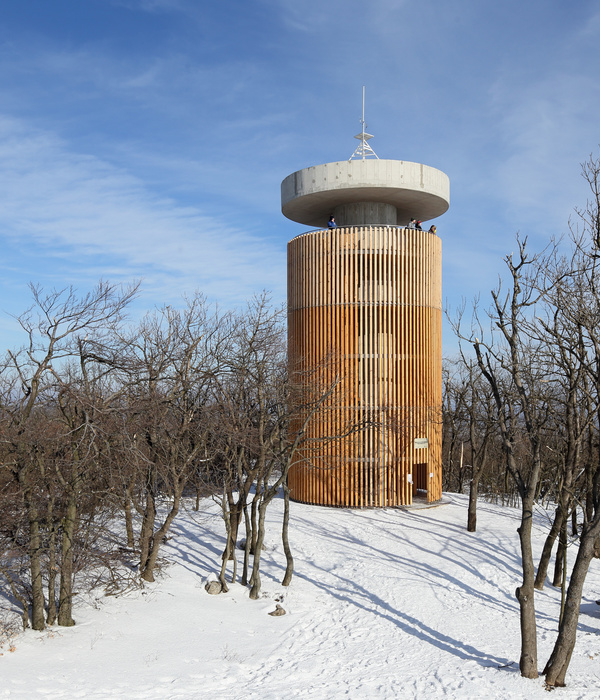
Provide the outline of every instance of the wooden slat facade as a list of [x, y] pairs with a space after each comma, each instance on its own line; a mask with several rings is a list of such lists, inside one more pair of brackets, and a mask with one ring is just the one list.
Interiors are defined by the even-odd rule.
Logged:
[[410, 505], [416, 492], [426, 496], [429, 503], [441, 499], [441, 242], [438, 236], [425, 231], [388, 226], [359, 226], [303, 233], [288, 243], [288, 334], [290, 367], [302, 377], [309, 376], [312, 368], [329, 362], [329, 375], [343, 378], [328, 402], [309, 424], [306, 441], [288, 475], [292, 498], [302, 502], [335, 506], [387, 506]]

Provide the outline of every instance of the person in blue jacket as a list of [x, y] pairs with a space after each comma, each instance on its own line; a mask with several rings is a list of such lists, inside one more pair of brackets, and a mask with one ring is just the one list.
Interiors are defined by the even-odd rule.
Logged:
[[331, 229], [337, 228], [337, 223], [336, 225], [335, 219], [333, 214], [331, 214], [328, 223], [328, 228]]

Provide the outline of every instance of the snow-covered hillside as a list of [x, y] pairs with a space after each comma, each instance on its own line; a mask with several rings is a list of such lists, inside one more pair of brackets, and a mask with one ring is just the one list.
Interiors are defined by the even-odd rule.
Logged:
[[[210, 597], [203, 588], [205, 577], [218, 569], [224, 529], [217, 508], [208, 500], [199, 513], [185, 512], [176, 523], [164, 553], [171, 563], [156, 583], [121, 597], [105, 597], [93, 602], [78, 602], [75, 627], [23, 633], [14, 640], [14, 652], [5, 643], [0, 660], [0, 697], [37, 698], [190, 698], [279, 700], [285, 698], [337, 699], [422, 698], [547, 698], [542, 679], [531, 681], [518, 676], [519, 620], [514, 591], [519, 582], [518, 511], [480, 502], [478, 533], [466, 533], [466, 497], [446, 493], [447, 505], [423, 510], [344, 510], [292, 504], [291, 540], [297, 567], [291, 587], [280, 587], [284, 559], [279, 537], [281, 502], [273, 503], [264, 558], [263, 598], [251, 602], [246, 589], [234, 585], [229, 593]], [[567, 679], [568, 688], [554, 691], [557, 698], [600, 698], [600, 607], [593, 602], [600, 596], [600, 561], [592, 562], [582, 605], [578, 640]], [[537, 595], [540, 669], [550, 654], [557, 625], [560, 592], [549, 586]], [[548, 523], [540, 512], [536, 529], [536, 553], [540, 550]], [[278, 601], [288, 613], [283, 617], [268, 616]]]

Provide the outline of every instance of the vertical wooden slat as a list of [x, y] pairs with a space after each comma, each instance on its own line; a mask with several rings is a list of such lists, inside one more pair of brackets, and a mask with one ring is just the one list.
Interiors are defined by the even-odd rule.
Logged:
[[[294, 499], [314, 503], [355, 506], [381, 506], [410, 504], [413, 494], [425, 488], [429, 502], [441, 498], [441, 242], [434, 234], [394, 227], [367, 226], [306, 233], [292, 240], [288, 247], [288, 332], [290, 368], [306, 371], [329, 356], [334, 358], [344, 382], [326, 410], [316, 417], [306, 433], [315, 441], [301, 449], [288, 479]], [[340, 441], [324, 439], [345, 431], [350, 423], [362, 420], [369, 414], [377, 418], [371, 426]], [[415, 437], [428, 438], [429, 448], [414, 449]]]

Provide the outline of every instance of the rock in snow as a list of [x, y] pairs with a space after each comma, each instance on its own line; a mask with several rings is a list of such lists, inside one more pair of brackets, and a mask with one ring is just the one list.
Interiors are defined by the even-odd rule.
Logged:
[[286, 611], [278, 604], [276, 604], [276, 608], [274, 611], [267, 613], [271, 616], [281, 616], [286, 614]]
[[208, 594], [213, 595], [217, 595], [221, 593], [222, 589], [222, 585], [220, 581], [213, 580], [211, 581], [207, 581], [205, 588]]

